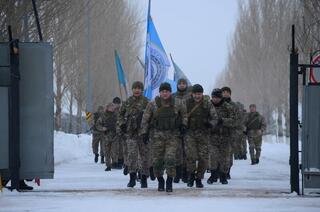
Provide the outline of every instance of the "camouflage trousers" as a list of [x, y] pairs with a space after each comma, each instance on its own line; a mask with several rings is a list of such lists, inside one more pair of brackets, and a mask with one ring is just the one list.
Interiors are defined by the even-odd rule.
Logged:
[[104, 143], [103, 145], [104, 136], [103, 134], [94, 132], [92, 135], [92, 149], [94, 154], [99, 154], [99, 144], [100, 146], [100, 155], [103, 156], [104, 156]]
[[223, 173], [227, 174], [229, 170], [231, 161], [230, 154], [232, 148], [231, 143], [231, 138], [227, 136], [223, 136], [215, 134], [210, 135], [209, 144], [209, 169], [212, 170], [216, 170], [218, 169]]
[[168, 131], [169, 130], [165, 131], [154, 131], [152, 137], [151, 144], [152, 142], [152, 151], [153, 165], [154, 175], [157, 177], [163, 176], [164, 172], [164, 170], [166, 170], [167, 176], [174, 177], [176, 176], [176, 168], [175, 170], [176, 162], [176, 155], [178, 143], [178, 132]]
[[114, 143], [117, 143], [116, 137], [113, 133], [109, 133], [104, 136], [104, 148], [105, 162], [106, 166], [111, 167], [112, 162], [115, 162], [118, 160], [115, 161], [115, 158], [117, 158], [117, 153], [116, 154], [114, 150], [113, 152]]
[[149, 176], [149, 171], [150, 165], [149, 160], [150, 162], [149, 156], [150, 158], [150, 144], [144, 144], [142, 140], [141, 136], [135, 135], [133, 136], [129, 137], [127, 137], [126, 141], [127, 149], [127, 153], [128, 151], [126, 164], [128, 167], [128, 172], [131, 173], [137, 172], [139, 169], [142, 176], [143, 175]]
[[184, 147], [184, 138], [179, 138], [177, 139], [177, 143], [176, 160], [176, 166], [181, 166], [181, 165], [185, 166], [186, 164], [185, 152]]
[[258, 135], [260, 136], [248, 136], [249, 149], [251, 160], [258, 159], [260, 158], [261, 153], [262, 139], [262, 135]]
[[247, 148], [246, 135], [241, 131], [240, 131], [236, 133], [235, 142], [233, 147], [234, 157], [237, 158], [238, 158], [242, 156], [247, 154]]
[[127, 165], [127, 161], [128, 155], [127, 147], [126, 138], [127, 140], [126, 136], [122, 135], [119, 135], [119, 159], [123, 159], [125, 165]]
[[195, 131], [188, 131], [188, 132], [185, 137], [185, 145], [186, 161], [187, 171], [190, 173], [196, 172], [196, 178], [201, 179], [203, 178], [205, 172], [208, 167], [208, 135], [205, 131], [201, 130], [197, 130]]
[[[237, 130], [233, 130], [231, 131], [230, 142], [229, 155], [230, 165], [229, 170], [233, 166], [234, 156], [238, 151], [238, 147], [240, 142], [239, 135], [239, 131]], [[227, 137], [229, 136], [227, 135], [226, 135]]]

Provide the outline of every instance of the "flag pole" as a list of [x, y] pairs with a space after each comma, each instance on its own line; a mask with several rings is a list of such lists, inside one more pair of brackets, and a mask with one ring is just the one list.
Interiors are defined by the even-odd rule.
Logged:
[[[115, 66], [116, 70], [116, 74], [118, 79], [118, 83], [119, 89], [121, 100], [123, 100], [123, 98], [121, 88], [121, 84], [118, 72], [117, 67], [117, 61], [115, 64], [116, 68]], [[117, 58], [117, 52], [115, 49], [114, 53], [115, 51], [115, 61]]]

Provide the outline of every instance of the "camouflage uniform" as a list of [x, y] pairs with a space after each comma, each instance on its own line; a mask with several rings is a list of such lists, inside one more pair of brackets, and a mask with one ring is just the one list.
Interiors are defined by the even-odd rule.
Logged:
[[148, 104], [147, 108], [143, 115], [141, 126], [142, 126], [141, 134], [150, 134], [151, 141], [152, 145], [153, 161], [153, 168], [155, 176], [159, 178], [163, 176], [165, 168], [168, 177], [174, 177], [176, 174], [176, 155], [177, 149], [179, 142], [179, 137], [180, 135], [179, 128], [182, 123], [185, 127], [187, 123], [186, 110], [185, 103], [177, 101], [172, 97], [167, 100], [161, 99], [160, 97], [156, 97], [156, 99]]
[[[112, 157], [112, 143], [115, 142], [116, 134], [116, 128], [117, 114], [114, 112], [107, 111], [98, 119], [97, 124], [97, 129], [102, 132], [104, 132], [103, 135], [104, 140], [105, 162], [107, 167], [111, 167]], [[105, 131], [103, 130], [106, 129]]]
[[241, 123], [239, 106], [229, 98], [224, 98], [224, 102], [225, 101], [231, 105], [234, 111], [234, 116], [235, 114], [234, 121], [235, 119], [234, 127], [231, 131], [230, 133], [231, 139], [231, 143], [230, 141], [231, 148], [229, 148], [230, 150], [229, 155], [230, 165], [228, 173], [228, 178], [230, 178], [230, 170], [233, 165], [234, 153], [235, 151], [236, 153], [237, 146], [240, 141], [239, 139], [239, 135], [243, 133], [243, 131], [241, 128]]
[[232, 147], [231, 144], [233, 138], [230, 136], [235, 124], [235, 114], [234, 110], [232, 106], [226, 102], [222, 100], [222, 102], [216, 105], [212, 103], [216, 109], [219, 119], [222, 119], [222, 125], [217, 125], [219, 126], [214, 127], [211, 133], [209, 144], [209, 154], [210, 160], [209, 165], [211, 172], [215, 171], [214, 172], [218, 171], [222, 174], [227, 175], [231, 163], [230, 152]]
[[140, 124], [143, 113], [148, 103], [148, 99], [144, 96], [134, 97], [136, 96], [131, 96], [124, 102], [120, 109], [119, 114], [119, 126], [124, 125], [126, 126], [126, 135], [125, 133], [127, 153], [126, 164], [128, 167], [128, 172], [133, 173], [137, 172], [139, 168], [138, 159], [138, 154], [141, 159], [140, 164], [141, 162], [141, 174], [144, 175], [149, 176], [149, 145], [145, 145], [142, 141], [140, 134], [139, 136]]
[[92, 131], [92, 149], [94, 154], [97, 155], [99, 154], [99, 144], [100, 146], [100, 156], [104, 157], [104, 152], [103, 137], [103, 133], [101, 133], [98, 129], [97, 131], [96, 125], [97, 127], [97, 122], [102, 113], [96, 112], [92, 115], [94, 115], [94, 121]]
[[256, 163], [259, 162], [260, 155], [261, 153], [262, 137], [263, 133], [266, 129], [266, 125], [265, 118], [257, 112], [250, 112], [247, 117], [245, 124], [248, 137], [249, 149], [251, 160]]
[[[178, 142], [176, 154], [176, 165], [177, 179], [175, 179], [176, 184], [179, 181], [181, 177], [185, 182], [187, 180], [186, 161], [184, 148], [185, 144], [183, 137], [179, 137], [177, 142]], [[189, 90], [187, 89], [184, 91], [178, 91], [171, 96], [176, 99], [175, 100], [175, 101], [179, 101], [181, 102], [191, 98], [191, 94]]]
[[234, 154], [234, 158], [237, 159], [245, 159], [246, 157], [247, 150], [246, 137], [244, 133], [242, 132], [245, 130], [244, 121], [245, 123], [245, 118], [244, 105], [239, 102], [236, 102], [237, 105], [239, 110], [239, 125], [240, 125], [236, 130], [236, 140], [234, 144], [234, 150], [233, 148]]
[[[187, 133], [185, 137], [185, 147], [187, 166], [187, 171], [192, 175], [194, 172], [196, 175], [196, 179], [202, 179], [206, 170], [208, 167], [208, 132], [209, 134], [208, 126], [215, 126], [217, 122], [217, 114], [215, 109], [208, 99], [204, 97], [200, 103], [195, 102], [193, 98], [186, 101], [188, 116], [188, 129]], [[197, 160], [198, 162], [198, 167], [197, 164]]]

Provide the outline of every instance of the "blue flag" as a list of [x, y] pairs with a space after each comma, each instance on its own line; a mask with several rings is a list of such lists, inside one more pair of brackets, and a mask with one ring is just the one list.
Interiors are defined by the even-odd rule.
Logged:
[[158, 94], [158, 90], [161, 84], [167, 80], [167, 76], [168, 70], [170, 66], [170, 62], [163, 47], [155, 27], [152, 19], [150, 15], [150, 0], [149, 1], [148, 15], [147, 32], [146, 44], [145, 61], [145, 71], [144, 82], [146, 90], [144, 94], [148, 99], [152, 99]]
[[178, 66], [174, 61], [170, 53], [170, 57], [174, 68], [174, 81], [177, 83], [178, 80], [182, 78], [186, 80], [188, 84], [188, 86], [191, 86], [192, 84], [185, 74], [184, 73]]
[[122, 89], [124, 89], [125, 93], [126, 96], [124, 97], [127, 98], [128, 96], [128, 94], [126, 85], [126, 81], [123, 69], [121, 63], [120, 58], [116, 50], [115, 51], [115, 63], [117, 71], [118, 78], [119, 82], [119, 87], [121, 96], [122, 98]]

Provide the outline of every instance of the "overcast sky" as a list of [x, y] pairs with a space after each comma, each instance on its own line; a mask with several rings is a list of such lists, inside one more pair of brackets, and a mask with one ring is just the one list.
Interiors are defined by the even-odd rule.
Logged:
[[[151, 7], [151, 15], [163, 45], [168, 55], [171, 53], [175, 61], [193, 83], [199, 83], [205, 88], [205, 92], [209, 94], [214, 87], [213, 83], [216, 76], [224, 67], [226, 62], [228, 46], [234, 30], [237, 18], [237, 0], [152, 0]], [[147, 16], [147, 10], [148, 0], [135, 0], [141, 7]]]

